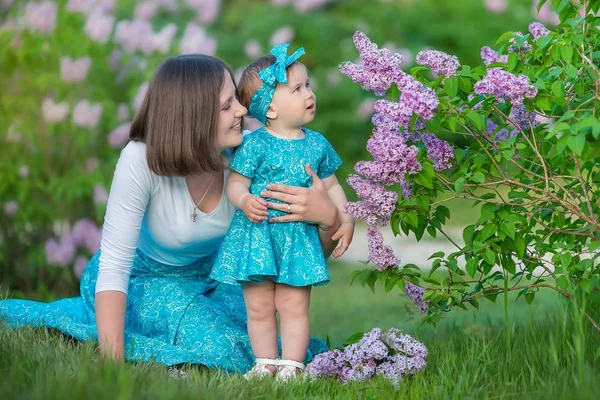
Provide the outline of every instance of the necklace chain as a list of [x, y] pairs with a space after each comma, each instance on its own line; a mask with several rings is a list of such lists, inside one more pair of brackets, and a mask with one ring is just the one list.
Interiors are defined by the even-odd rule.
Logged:
[[216, 175], [216, 174], [213, 173], [213, 175], [205, 191], [200, 200], [196, 203], [194, 203], [191, 194], [190, 195], [191, 200], [193, 205], [193, 210], [191, 214], [192, 222], [196, 223], [197, 218], [198, 214], [197, 211], [199, 210], [199, 206], [206, 196], [213, 182]]

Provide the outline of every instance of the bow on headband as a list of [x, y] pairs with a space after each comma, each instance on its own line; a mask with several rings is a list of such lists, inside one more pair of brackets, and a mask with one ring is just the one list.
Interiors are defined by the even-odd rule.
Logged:
[[286, 68], [305, 54], [303, 47], [296, 50], [291, 56], [287, 56], [287, 52], [290, 45], [289, 43], [273, 46], [270, 52], [276, 59], [274, 64], [259, 72], [259, 76], [264, 83], [253, 96], [249, 105], [249, 111], [250, 115], [264, 124], [266, 124], [266, 115], [272, 100], [277, 83], [287, 83], [287, 75]]

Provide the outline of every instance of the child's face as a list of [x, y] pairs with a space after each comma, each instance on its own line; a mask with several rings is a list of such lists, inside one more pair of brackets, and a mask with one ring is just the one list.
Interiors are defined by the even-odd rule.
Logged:
[[283, 126], [289, 128], [296, 128], [312, 121], [314, 118], [316, 110], [316, 97], [309, 84], [307, 73], [305, 66], [297, 63], [287, 69], [288, 79], [288, 84], [278, 84], [274, 93], [270, 108], [276, 113], [275, 119]]
[[220, 151], [237, 146], [242, 143], [241, 124], [241, 120], [248, 110], [238, 102], [234, 84], [228, 72], [225, 70], [225, 77], [223, 87], [220, 94], [220, 107], [218, 125], [218, 132], [217, 137], [218, 147]]

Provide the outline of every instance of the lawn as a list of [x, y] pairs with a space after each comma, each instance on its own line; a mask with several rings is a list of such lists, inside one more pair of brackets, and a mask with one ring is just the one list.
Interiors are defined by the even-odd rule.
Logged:
[[435, 327], [420, 325], [420, 318], [400, 293], [373, 293], [367, 288], [348, 285], [348, 275], [355, 267], [333, 263], [331, 268], [332, 284], [314, 290], [311, 307], [314, 334], [320, 338], [330, 337], [334, 345], [341, 345], [345, 338], [358, 331], [364, 331], [376, 326], [384, 328], [399, 327], [427, 345], [430, 351], [426, 370], [401, 382], [398, 388], [382, 379], [345, 385], [329, 380], [310, 383], [301, 382], [280, 386], [270, 381], [247, 384], [240, 376], [230, 376], [197, 368], [186, 368], [187, 379], [173, 379], [165, 367], [154, 364], [128, 364], [118, 367], [100, 362], [94, 345], [78, 343], [55, 333], [42, 330], [25, 329], [16, 331], [0, 327], [0, 398], [62, 399], [67, 398], [121, 399], [168, 398], [237, 399], [294, 398], [375, 399], [405, 398], [410, 399], [445, 399], [554, 398], [593, 399], [600, 390], [600, 361], [596, 353], [600, 346], [600, 336], [586, 325], [580, 326], [572, 324], [562, 302], [551, 293], [541, 293], [530, 307], [523, 301], [510, 300], [513, 341], [509, 352], [507, 348], [503, 304], [482, 303], [481, 310], [462, 311], [450, 316]]

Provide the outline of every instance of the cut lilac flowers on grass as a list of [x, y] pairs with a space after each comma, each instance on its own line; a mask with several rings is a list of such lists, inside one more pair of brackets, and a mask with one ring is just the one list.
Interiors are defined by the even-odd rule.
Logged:
[[404, 334], [398, 329], [392, 328], [384, 332], [379, 328], [374, 328], [363, 336], [357, 343], [350, 344], [343, 350], [335, 349], [315, 356], [312, 362], [308, 364], [306, 370], [311, 379], [334, 377], [344, 384], [353, 381], [362, 381], [376, 376], [380, 376], [390, 380], [396, 384], [405, 377], [413, 374], [425, 368], [428, 351], [425, 345], [408, 335]]

